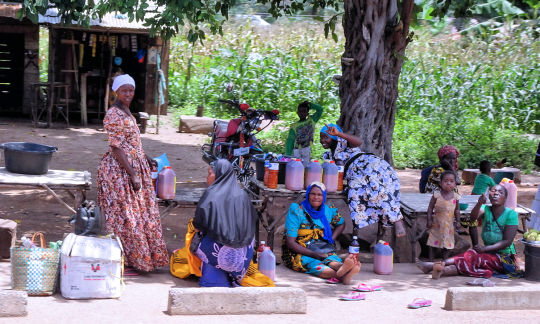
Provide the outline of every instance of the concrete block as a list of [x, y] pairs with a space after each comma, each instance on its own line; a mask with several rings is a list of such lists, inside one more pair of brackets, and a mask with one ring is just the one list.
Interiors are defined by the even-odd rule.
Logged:
[[450, 310], [469, 310], [473, 311], [486, 310], [511, 310], [534, 309], [540, 309], [540, 287], [517, 287], [452, 287], [447, 290], [446, 298], [445, 309]]
[[169, 315], [207, 315], [230, 314], [305, 314], [307, 310], [307, 300], [305, 292], [299, 288], [277, 287], [239, 287], [233, 288], [213, 287], [211, 288], [173, 288], [169, 290], [168, 311]]
[[25, 291], [9, 290], [0, 290], [0, 317], [18, 317], [27, 315], [27, 294]]

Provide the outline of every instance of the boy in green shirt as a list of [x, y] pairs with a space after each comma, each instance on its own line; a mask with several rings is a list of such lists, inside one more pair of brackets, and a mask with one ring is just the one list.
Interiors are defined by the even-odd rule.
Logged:
[[485, 160], [480, 162], [479, 168], [481, 173], [475, 179], [474, 186], [472, 190], [472, 195], [480, 195], [485, 193], [487, 189], [496, 185], [493, 179], [489, 175], [491, 171], [491, 165], [489, 161]]
[[[313, 141], [313, 136], [316, 122], [321, 118], [323, 110], [322, 106], [305, 101], [298, 105], [297, 110], [299, 121], [292, 123], [286, 143], [286, 155], [302, 159], [304, 166], [305, 166], [309, 163], [311, 156], [311, 144]], [[313, 114], [309, 115], [310, 110], [314, 110]]]

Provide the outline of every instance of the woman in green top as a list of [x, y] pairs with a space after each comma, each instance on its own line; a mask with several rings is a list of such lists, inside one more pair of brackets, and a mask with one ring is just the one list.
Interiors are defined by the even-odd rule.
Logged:
[[513, 243], [518, 227], [518, 216], [515, 211], [504, 206], [507, 195], [506, 188], [500, 185], [496, 185], [489, 190], [489, 198], [491, 206], [485, 205], [487, 200], [485, 195], [481, 195], [471, 213], [472, 221], [482, 218], [482, 237], [484, 245], [479, 244], [462, 254], [446, 260], [434, 263], [417, 261], [418, 267], [426, 274], [433, 270], [433, 278], [437, 279], [441, 276], [462, 275], [489, 278], [494, 274], [499, 277], [510, 278], [522, 277], [522, 273], [517, 265], [515, 257], [516, 252]]

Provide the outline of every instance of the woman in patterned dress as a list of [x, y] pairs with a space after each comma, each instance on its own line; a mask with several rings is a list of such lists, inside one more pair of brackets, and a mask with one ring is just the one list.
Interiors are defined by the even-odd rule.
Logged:
[[232, 287], [239, 286], [246, 273], [252, 259], [257, 215], [248, 195], [239, 185], [232, 165], [227, 159], [218, 159], [209, 167], [207, 181], [208, 187], [199, 201], [193, 220], [193, 225], [199, 232], [198, 237], [200, 241], [196, 253], [202, 263], [202, 275], [198, 285], [205, 287]]
[[401, 237], [406, 235], [400, 210], [400, 182], [393, 168], [384, 160], [372, 154], [363, 152], [357, 147], [362, 143], [359, 138], [342, 132], [338, 125], [332, 124], [321, 128], [320, 142], [323, 147], [330, 150], [324, 153], [324, 159], [342, 160], [345, 164], [344, 180], [347, 180], [348, 188], [348, 203], [351, 217], [355, 226], [354, 232], [358, 234], [359, 230], [380, 221], [384, 223], [391, 222], [395, 225], [396, 236]]
[[136, 120], [130, 112], [129, 106], [134, 97], [135, 87], [135, 81], [128, 75], [120, 75], [114, 79], [112, 88], [116, 93], [118, 98], [114, 105], [108, 110], [104, 119], [104, 127], [108, 135], [109, 150], [105, 153], [98, 167], [98, 203], [106, 218], [107, 231], [117, 235], [122, 243], [126, 259], [126, 265], [137, 271], [126, 271], [126, 275], [136, 275], [138, 271], [149, 272], [168, 264], [168, 255], [163, 237], [158, 207], [155, 201], [155, 195], [151, 181], [150, 166], [154, 161], [144, 153]]

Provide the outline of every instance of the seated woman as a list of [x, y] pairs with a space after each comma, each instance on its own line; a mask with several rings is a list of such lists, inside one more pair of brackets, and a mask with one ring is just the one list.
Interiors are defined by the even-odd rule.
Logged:
[[490, 188], [489, 197], [492, 206], [483, 205], [487, 202], [485, 195], [481, 195], [471, 213], [472, 220], [482, 219], [482, 238], [485, 245], [477, 245], [462, 254], [446, 260], [434, 263], [417, 261], [418, 267], [425, 273], [433, 272], [433, 278], [437, 279], [441, 276], [464, 275], [468, 276], [490, 278], [494, 273], [499, 277], [513, 278], [521, 277], [522, 273], [516, 263], [515, 256], [516, 252], [513, 243], [518, 227], [518, 216], [515, 211], [504, 206], [507, 196], [506, 188], [500, 185]]
[[395, 171], [389, 163], [374, 154], [362, 152], [358, 147], [362, 141], [355, 136], [343, 133], [337, 125], [331, 124], [322, 128], [320, 134], [320, 142], [323, 147], [330, 150], [324, 153], [324, 159], [341, 160], [345, 165], [344, 178], [348, 185], [348, 203], [351, 217], [355, 226], [354, 233], [360, 238], [368, 240], [372, 243], [377, 239], [373, 237], [363, 237], [364, 231], [376, 233], [377, 231], [370, 231], [369, 225], [376, 225], [380, 221], [384, 223], [390, 222], [394, 224], [396, 237], [401, 237], [406, 235], [400, 210], [400, 182]]
[[244, 277], [252, 259], [257, 216], [250, 199], [246, 192], [239, 187], [234, 170], [230, 162], [224, 159], [213, 162], [213, 167], [209, 167], [207, 181], [209, 185], [201, 198], [197, 207], [193, 221], [194, 227], [199, 231], [201, 240], [197, 250], [197, 255], [202, 261], [202, 274], [199, 284], [204, 287], [225, 287], [238, 286]]
[[[326, 205], [326, 189], [323, 183], [314, 182], [307, 188], [305, 200], [300, 204], [294, 203], [290, 206], [285, 224], [285, 234], [283, 239], [282, 258], [285, 265], [293, 270], [310, 274], [323, 278], [338, 280], [345, 284], [350, 284], [353, 275], [359, 272], [361, 266], [357, 258], [350, 256], [344, 261], [335, 254], [334, 241], [343, 231], [345, 227], [344, 221], [335, 208]], [[314, 249], [317, 244], [319, 249]]]
[[[458, 167], [458, 158], [460, 154], [459, 150], [455, 146], [449, 145], [444, 145], [438, 150], [437, 155], [439, 159], [439, 163], [440, 164], [423, 169], [421, 173], [421, 178], [419, 182], [419, 189], [420, 193], [432, 193], [437, 190], [440, 190], [440, 178], [443, 172], [447, 170], [454, 171], [457, 175]], [[461, 184], [458, 177], [457, 185]]]

